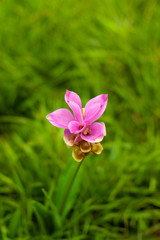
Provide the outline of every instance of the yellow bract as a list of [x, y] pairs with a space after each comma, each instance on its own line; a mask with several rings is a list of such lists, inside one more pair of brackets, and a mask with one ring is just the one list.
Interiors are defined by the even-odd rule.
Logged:
[[77, 143], [73, 145], [74, 149], [72, 153], [73, 158], [78, 162], [81, 162], [87, 154], [92, 153], [96, 154], [100, 154], [102, 152], [103, 148], [101, 144], [99, 143], [90, 143], [86, 141], [82, 140], [83, 141], [75, 142]]

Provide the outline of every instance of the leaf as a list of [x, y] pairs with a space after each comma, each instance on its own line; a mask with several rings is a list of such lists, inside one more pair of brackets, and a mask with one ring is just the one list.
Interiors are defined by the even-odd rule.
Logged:
[[54, 209], [52, 205], [52, 207], [51, 210], [48, 206], [48, 208], [40, 202], [34, 201], [34, 203], [33, 203], [35, 208], [33, 209], [36, 211], [34, 211], [40, 226], [44, 233], [45, 231], [46, 233], [46, 229], [49, 233], [53, 233], [54, 230], [58, 229], [61, 225], [60, 218], [56, 209], [56, 206]]
[[21, 214], [20, 210], [17, 210], [12, 216], [10, 220], [9, 226], [8, 229], [8, 234], [10, 238], [11, 236], [11, 238], [16, 236], [17, 234], [17, 229], [19, 229], [19, 225], [21, 221]]
[[42, 189], [42, 191], [44, 194], [46, 198], [46, 201], [45, 206], [48, 208], [50, 208], [50, 212], [52, 213], [52, 218], [55, 229], [59, 229], [61, 226], [61, 219], [57, 208], [54, 203], [52, 199], [52, 195], [46, 192], [45, 189]]

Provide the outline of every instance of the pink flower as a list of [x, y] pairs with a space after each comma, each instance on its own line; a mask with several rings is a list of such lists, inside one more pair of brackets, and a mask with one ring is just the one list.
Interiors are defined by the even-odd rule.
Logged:
[[90, 143], [97, 143], [103, 140], [103, 138], [106, 134], [105, 124], [102, 122], [95, 122], [104, 112], [106, 108], [108, 99], [108, 95], [106, 94], [99, 95], [96, 97], [89, 100], [85, 106], [85, 108], [82, 108], [82, 105], [80, 97], [74, 92], [70, 91], [67, 90], [65, 96], [65, 100], [73, 112], [74, 116], [72, 114], [68, 109], [62, 108], [55, 111], [47, 115], [47, 117], [46, 117], [50, 122], [53, 125], [60, 128], [64, 128], [64, 139], [65, 143], [69, 146], [73, 146], [76, 142], [83, 140]]

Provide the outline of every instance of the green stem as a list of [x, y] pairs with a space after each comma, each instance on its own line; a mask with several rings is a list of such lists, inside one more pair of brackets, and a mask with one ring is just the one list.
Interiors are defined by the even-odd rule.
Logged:
[[83, 160], [78, 164], [77, 168], [76, 168], [74, 173], [71, 179], [70, 180], [70, 181], [67, 187], [65, 192], [60, 206], [59, 213], [62, 214], [63, 210], [69, 194], [71, 190], [72, 186], [78, 172], [83, 161]]

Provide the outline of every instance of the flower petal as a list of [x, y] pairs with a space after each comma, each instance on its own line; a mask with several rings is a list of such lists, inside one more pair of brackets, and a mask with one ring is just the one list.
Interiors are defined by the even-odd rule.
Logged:
[[81, 132], [85, 129], [86, 125], [84, 122], [84, 125], [82, 125], [77, 121], [71, 121], [68, 125], [68, 129], [69, 129], [71, 133], [77, 134]]
[[73, 112], [76, 120], [77, 120], [81, 123], [83, 122], [82, 107], [81, 100], [79, 96], [74, 92], [72, 91], [66, 90], [65, 99], [66, 102], [69, 106]]
[[68, 109], [62, 108], [63, 109], [59, 109], [47, 115], [46, 117], [51, 124], [57, 127], [62, 128], [68, 128], [68, 126], [69, 122], [74, 120], [74, 118], [72, 114]]
[[79, 135], [72, 134], [69, 130], [70, 129], [65, 129], [64, 132], [64, 138], [63, 136], [64, 142], [65, 142], [67, 146], [72, 146], [77, 142], [81, 140], [81, 136]]
[[85, 116], [84, 120], [87, 124], [91, 124], [93, 122], [93, 118], [97, 115], [95, 114], [98, 114], [100, 107], [101, 106], [100, 103], [97, 103], [93, 104], [90, 106], [88, 111], [87, 112], [85, 108], [85, 115], [83, 116]]
[[108, 94], [101, 94], [103, 95], [98, 95], [98, 96], [88, 101], [85, 107], [85, 116], [84, 121], [88, 124], [90, 124], [98, 119], [104, 112], [107, 105], [108, 98]]
[[70, 108], [70, 103], [69, 105], [70, 101], [71, 101], [75, 103], [81, 108], [82, 108], [81, 100], [79, 96], [78, 97], [78, 93], [77, 95], [76, 93], [72, 91], [66, 90], [65, 99], [66, 102], [69, 106]]
[[102, 141], [104, 136], [106, 136], [106, 131], [105, 124], [101, 122], [102, 123], [97, 122], [95, 123], [94, 123], [89, 126], [90, 130], [90, 133], [87, 135], [83, 135], [85, 134], [81, 133], [81, 138], [86, 141], [88, 142], [95, 143]]
[[69, 105], [73, 112], [75, 117], [75, 120], [79, 121], [80, 124], [83, 124], [84, 120], [83, 121], [82, 108], [78, 107], [80, 106], [74, 102], [70, 101], [69, 104]]
[[74, 142], [74, 143], [78, 142], [82, 140], [81, 136], [79, 134], [77, 135], [76, 136]]
[[75, 135], [71, 133], [68, 129], [65, 129], [64, 132], [64, 138], [63, 136], [64, 142], [65, 142], [67, 146], [73, 146], [75, 137]]

